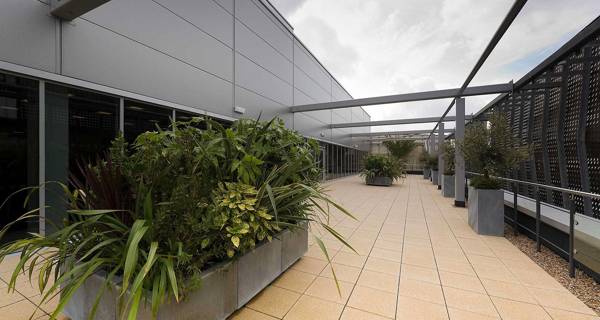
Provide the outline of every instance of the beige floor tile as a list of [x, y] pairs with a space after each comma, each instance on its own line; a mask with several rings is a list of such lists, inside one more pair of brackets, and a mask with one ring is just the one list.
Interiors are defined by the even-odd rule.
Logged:
[[389, 292], [395, 294], [398, 290], [398, 276], [367, 270], [363, 270], [357, 283], [359, 285], [373, 288]]
[[309, 257], [303, 257], [290, 268], [300, 271], [316, 275], [320, 274], [327, 264], [327, 262], [325, 261]]
[[341, 317], [340, 320], [383, 320], [392, 319], [378, 315], [364, 311], [356, 309], [350, 307], [346, 307], [343, 312]]
[[364, 269], [384, 273], [394, 275], [398, 275], [400, 272], [400, 263], [384, 259], [373, 257], [369, 257], [366, 262]]
[[402, 260], [402, 253], [401, 251], [397, 251], [385, 249], [377, 248], [373, 248], [370, 253], [369, 256], [392, 261], [397, 262], [401, 262]]
[[503, 265], [497, 265], [479, 264], [477, 265], [472, 265], [475, 271], [480, 278], [490, 279], [495, 280], [507, 282], [519, 283], [518, 279]]
[[301, 295], [297, 293], [286, 289], [273, 286], [269, 286], [250, 301], [247, 306], [252, 309], [281, 319], [291, 308]]
[[489, 295], [492, 296], [509, 299], [529, 303], [537, 303], [536, 301], [527, 289], [523, 285], [507, 282], [505, 282], [488, 279], [480, 279], [483, 285]]
[[412, 265], [403, 264], [401, 271], [401, 279], [406, 279], [422, 281], [440, 285], [440, 282], [437, 269], [426, 268]]
[[277, 318], [272, 317], [256, 311], [245, 307], [239, 310], [230, 317], [229, 320], [276, 320]]
[[575, 312], [586, 314], [595, 315], [595, 313], [580, 300], [571, 293], [569, 292], [561, 292], [553, 290], [533, 288], [528, 288], [529, 291], [538, 302], [540, 304], [545, 307], [549, 307]]
[[355, 253], [349, 253], [340, 251], [332, 260], [333, 263], [336, 263], [354, 267], [362, 268], [366, 260], [366, 256], [362, 256]]
[[316, 276], [311, 274], [299, 271], [293, 269], [289, 269], [274, 282], [273, 285], [290, 290], [302, 293], [308, 288], [315, 278]]
[[399, 293], [400, 296], [405, 296], [429, 302], [434, 303], [440, 304], [444, 304], [444, 297], [441, 286], [434, 284], [426, 282], [419, 281], [407, 279], [400, 280]]
[[286, 315], [285, 314], [284, 320], [311, 320], [315, 319], [332, 320], [338, 320], [344, 307], [343, 305], [320, 299], [305, 295], [304, 294]]
[[396, 295], [391, 293], [362, 286], [356, 286], [348, 302], [348, 306], [354, 308], [390, 318], [394, 317], [396, 306]]
[[25, 299], [25, 297], [18, 292], [13, 292], [12, 290], [8, 293], [8, 288], [6, 284], [0, 280], [0, 307], [1, 307], [12, 304]]
[[[337, 303], [344, 304], [346, 303], [349, 297], [351, 292], [354, 285], [353, 283], [344, 282], [338, 280], [336, 286], [336, 281], [332, 279], [323, 277], [317, 277], [310, 286], [305, 292], [305, 294], [322, 299]], [[337, 290], [339, 285], [339, 291]]]
[[[317, 245], [313, 245], [311, 246], [310, 246], [306, 253], [303, 256], [326, 261], [327, 261], [327, 259], [321, 248]], [[331, 256], [335, 256], [333, 255], [337, 254], [338, 250], [329, 250], [329, 248], [327, 253]]]
[[445, 305], [435, 304], [412, 298], [403, 296], [399, 296], [398, 299], [398, 304], [396, 314], [396, 319], [428, 320], [441, 320], [448, 319], [448, 314]]
[[479, 279], [480, 278], [444, 271], [439, 272], [440, 275], [442, 286], [452, 287], [455, 288], [473, 291], [481, 293], [486, 293], [484, 288]]
[[497, 316], [498, 314], [490, 299], [487, 295], [459, 289], [444, 287], [444, 296], [448, 307], [450, 307], [489, 316]]
[[552, 319], [546, 312], [542, 307], [536, 304], [532, 304], [510, 300], [496, 297], [492, 297], [492, 300], [498, 311], [503, 320], [521, 320], [536, 319], [543, 320], [547, 319], [550, 320]]
[[[352, 283], [356, 283], [360, 274], [361, 270], [360, 268], [348, 266], [340, 264], [332, 263], [333, 269], [338, 280]], [[321, 273], [320, 276], [333, 279], [333, 275], [331, 266], [327, 266]]]
[[584, 314], [567, 311], [548, 307], [544, 307], [544, 308], [551, 317], [555, 320], [600, 320], [599, 316]]
[[0, 309], [0, 319], [21, 320], [25, 320], [29, 319], [34, 314], [33, 318], [36, 319], [41, 317], [45, 318], [48, 316], [41, 310], [36, 308], [30, 301], [26, 300], [22, 300], [18, 302], [11, 304]]
[[388, 250], [397, 251], [402, 251], [402, 241], [393, 241], [378, 239], [375, 243], [374, 248], [384, 249]]
[[452, 308], [448, 308], [448, 311], [450, 316], [450, 320], [497, 320], [502, 319], [498, 316], [489, 316], [463, 310]]

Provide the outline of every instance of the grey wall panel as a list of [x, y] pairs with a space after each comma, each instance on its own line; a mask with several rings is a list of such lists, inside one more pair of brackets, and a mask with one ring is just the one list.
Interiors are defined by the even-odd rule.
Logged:
[[267, 10], [262, 5], [250, 0], [244, 0], [242, 1], [237, 1], [235, 7], [236, 12], [235, 16], [268, 43], [291, 60], [292, 58], [292, 45], [293, 47], [292, 37], [279, 22], [272, 21], [275, 19], [270, 13], [264, 12]]
[[232, 84], [147, 47], [100, 27], [80, 19], [75, 24], [63, 23], [63, 70], [65, 75], [100, 84], [189, 106], [196, 106], [209, 111], [225, 115], [231, 115], [233, 93]]
[[215, 0], [214, 2], [221, 6], [231, 14], [233, 15], [234, 13], [234, 1], [236, 0]]
[[329, 102], [331, 99], [330, 93], [319, 86], [311, 79], [297, 67], [295, 67], [294, 72], [294, 86], [308, 96], [317, 102]]
[[334, 101], [341, 100], [348, 100], [353, 98], [349, 95], [338, 82], [333, 79], [332, 80], [332, 97]]
[[[83, 16], [88, 20], [148, 46], [182, 60], [192, 65], [216, 75], [229, 81], [233, 81], [232, 54], [231, 48], [190, 24], [154, 2], [145, 0], [113, 0]], [[212, 8], [223, 12], [227, 19], [219, 22], [218, 26], [225, 26], [229, 24], [229, 31], [233, 21], [231, 16], [223, 11], [220, 7]]]
[[329, 129], [327, 124], [317, 120], [311, 117], [301, 113], [294, 113], [294, 129], [302, 134], [306, 136], [318, 138], [327, 140], [331, 139], [331, 129]]
[[0, 0], [0, 60], [52, 72], [56, 72], [56, 31], [57, 21], [53, 18], [49, 16], [49, 6], [34, 0]]
[[235, 99], [236, 105], [246, 108], [246, 113], [242, 115], [235, 115], [235, 117], [253, 118], [256, 119], [260, 117], [261, 120], [270, 120], [275, 117], [278, 117], [282, 119], [288, 127], [293, 128], [293, 114], [285, 111], [288, 110], [281, 104], [272, 101], [245, 89], [236, 86], [235, 95]]
[[334, 114], [340, 117], [340, 119], [339, 119], [341, 123], [347, 122], [351, 122], [352, 120], [352, 114], [350, 109], [348, 108], [344, 109], [338, 109], [332, 110]]
[[267, 71], [263, 69], [250, 60], [236, 53], [236, 65], [235, 69], [236, 75], [236, 85], [241, 86], [280, 103], [289, 107], [292, 103], [292, 88], [291, 86]]
[[[327, 123], [331, 123], [331, 116], [332, 110], [319, 110], [315, 111], [305, 112], [302, 113], [311, 117]], [[294, 103], [298, 105], [304, 104], [308, 104], [316, 102], [315, 100], [309, 97], [299, 90], [295, 89], [294, 92]]]
[[352, 140], [349, 131], [342, 129], [332, 129], [332, 137], [331, 139], [337, 143], [343, 144], [346, 145], [352, 145]]
[[300, 42], [296, 42], [294, 46], [294, 62], [296, 66], [300, 69], [319, 86], [328, 92], [332, 91], [331, 90], [331, 78], [329, 75], [313, 57], [302, 45]]
[[207, 33], [225, 43], [230, 47], [233, 47], [233, 0], [227, 1], [226, 5], [230, 5], [231, 10], [227, 11], [228, 9], [225, 5], [221, 6], [217, 2], [210, 0], [154, 0]]
[[292, 62], [283, 55], [274, 49], [252, 32], [244, 25], [236, 20], [236, 51], [242, 54], [251, 60], [260, 65], [291, 85], [293, 82], [293, 71]]

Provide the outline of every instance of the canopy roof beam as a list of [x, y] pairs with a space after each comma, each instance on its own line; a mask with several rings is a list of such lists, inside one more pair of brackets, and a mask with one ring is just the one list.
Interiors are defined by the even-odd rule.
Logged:
[[454, 98], [460, 96], [472, 96], [494, 94], [511, 92], [513, 89], [513, 81], [508, 83], [469, 87], [461, 91], [461, 88], [448, 89], [431, 91], [383, 96], [329, 102], [294, 106], [290, 107], [290, 113], [301, 112], [336, 109], [362, 106], [377, 105], [382, 105], [394, 103], [398, 103], [418, 101], [442, 99], [447, 98]]
[[[376, 132], [358, 133], [350, 134], [351, 137], [369, 137], [384, 136], [388, 136], [393, 137], [391, 136], [412, 135], [425, 134], [429, 134], [430, 130], [407, 130], [405, 131], [396, 131]], [[443, 133], [450, 133], [455, 131], [452, 129], [447, 129], [443, 131], [445, 132]]]
[[[392, 120], [372, 121], [364, 122], [342, 123], [336, 123], [329, 126], [332, 128], [338, 128], [361, 127], [371, 127], [375, 126], [396, 125], [410, 124], [427, 123], [438, 122], [440, 117], [424, 117], [422, 118], [400, 119]], [[455, 116], [446, 116], [443, 121], [449, 122], [451, 121], [455, 121]], [[471, 119], [471, 117], [467, 115], [466, 119]]]

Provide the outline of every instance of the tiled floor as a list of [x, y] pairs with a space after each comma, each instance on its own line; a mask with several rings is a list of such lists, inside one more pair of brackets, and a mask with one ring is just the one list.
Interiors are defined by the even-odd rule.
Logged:
[[365, 186], [357, 176], [341, 179], [329, 183], [330, 194], [354, 214], [358, 222], [336, 213], [332, 223], [341, 234], [347, 237], [361, 255], [356, 255], [323, 232], [323, 239], [328, 248], [339, 283], [341, 295], [337, 290], [330, 267], [317, 245], [313, 242], [305, 256], [236, 314], [232, 319], [340, 319], [344, 320], [395, 319], [582, 319], [600, 319], [586, 306], [504, 238], [479, 236], [470, 229], [466, 221], [466, 209], [453, 207], [453, 199], [442, 198], [435, 186], [418, 176], [409, 176], [404, 182], [389, 188]]
[[[328, 184], [329, 193], [354, 214], [358, 221], [345, 217], [338, 212], [334, 216], [331, 224], [350, 241], [360, 254], [355, 254], [328, 235], [322, 236], [332, 259], [341, 294], [336, 287], [330, 267], [317, 245], [313, 243], [304, 257], [231, 318], [238, 320], [299, 319], [383, 320], [388, 319], [573, 319], [600, 319], [586, 306], [504, 238], [478, 236], [471, 231], [466, 222], [466, 209], [452, 207], [453, 200], [442, 198], [438, 190], [428, 181], [418, 176], [409, 176], [404, 182], [387, 188], [365, 186], [358, 177], [343, 178]], [[19, 282], [15, 293], [8, 294], [6, 282], [15, 263], [14, 257], [0, 264], [0, 320], [25, 320], [34, 312], [39, 296], [26, 279]], [[35, 319], [46, 319], [57, 301], [53, 301], [35, 312]]]

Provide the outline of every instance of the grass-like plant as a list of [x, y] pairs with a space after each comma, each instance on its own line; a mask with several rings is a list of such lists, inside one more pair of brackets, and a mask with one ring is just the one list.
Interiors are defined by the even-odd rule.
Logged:
[[398, 159], [382, 155], [376, 155], [370, 154], [365, 157], [364, 162], [364, 169], [360, 172], [360, 176], [364, 177], [368, 180], [373, 179], [376, 177], [387, 177], [392, 179], [392, 181], [397, 180], [404, 178], [406, 174], [403, 161]]
[[391, 156], [397, 159], [404, 159], [417, 145], [416, 141], [412, 140], [386, 140], [381, 143], [389, 150]]
[[488, 119], [488, 123], [484, 122], [475, 122], [466, 127], [464, 141], [457, 145], [458, 151], [463, 153], [466, 163], [470, 169], [482, 174], [482, 176], [476, 176], [470, 179], [471, 186], [480, 189], [498, 189], [502, 187], [502, 182], [492, 176], [501, 176], [514, 169], [523, 161], [529, 157], [530, 151], [530, 147], [521, 145], [515, 138], [505, 115], [500, 112], [493, 112]]
[[449, 141], [445, 141], [443, 146], [444, 168], [444, 175], [447, 175], [451, 176], [455, 174], [455, 146], [453, 142]]
[[[103, 275], [105, 280], [98, 292], [90, 317], [94, 317], [100, 298], [107, 289], [117, 290], [120, 318], [136, 319], [140, 307], [147, 304], [155, 317], [161, 305], [171, 301], [180, 302], [191, 291], [201, 287], [201, 272], [220, 262], [234, 259], [252, 249], [261, 241], [269, 241], [283, 228], [302, 228], [311, 223], [326, 231], [351, 248], [344, 238], [329, 225], [329, 205], [350, 216], [346, 210], [331, 200], [319, 183], [319, 171], [315, 156], [318, 146], [315, 141], [306, 139], [285, 127], [280, 119], [265, 122], [246, 120], [236, 121], [231, 128], [224, 128], [219, 123], [206, 119], [195, 119], [190, 122], [174, 124], [172, 130], [147, 132], [139, 136], [133, 145], [128, 145], [122, 137], [117, 138], [106, 157], [93, 164], [82, 164], [67, 186], [61, 183], [69, 208], [65, 213], [64, 225], [57, 226], [57, 231], [47, 235], [33, 234], [28, 238], [10, 242], [0, 247], [0, 263], [10, 254], [19, 253], [19, 260], [9, 283], [9, 290], [14, 290], [18, 276], [24, 273], [31, 281], [37, 273], [37, 286], [42, 296], [40, 305], [59, 295], [59, 302], [51, 317], [57, 317], [71, 298], [89, 277], [95, 274]], [[39, 218], [38, 210], [32, 210], [1, 230], [0, 239], [16, 222]], [[328, 251], [317, 236], [316, 241], [329, 259]]]

